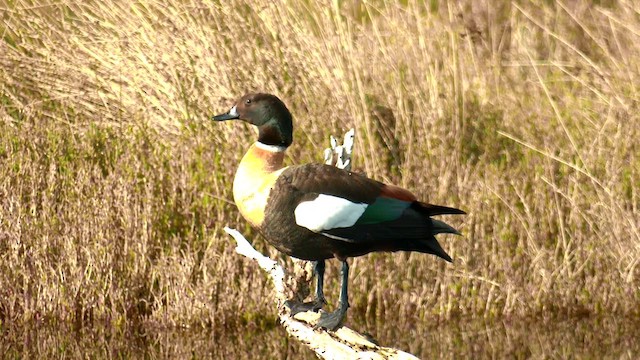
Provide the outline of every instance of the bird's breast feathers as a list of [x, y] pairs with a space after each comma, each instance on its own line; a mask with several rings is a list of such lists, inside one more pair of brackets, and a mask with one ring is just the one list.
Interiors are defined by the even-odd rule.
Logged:
[[264, 221], [267, 202], [269, 195], [278, 176], [284, 169], [272, 173], [264, 176], [244, 176], [239, 172], [234, 181], [233, 191], [234, 195], [234, 200], [240, 212], [246, 220], [250, 222], [253, 226], [260, 227]]
[[260, 227], [264, 220], [267, 200], [271, 191], [275, 184], [277, 179], [286, 168], [281, 168], [284, 153], [280, 151], [270, 151], [254, 144], [243, 158], [239, 166], [234, 179], [233, 188], [234, 200], [240, 212], [246, 220], [250, 222], [253, 226]]

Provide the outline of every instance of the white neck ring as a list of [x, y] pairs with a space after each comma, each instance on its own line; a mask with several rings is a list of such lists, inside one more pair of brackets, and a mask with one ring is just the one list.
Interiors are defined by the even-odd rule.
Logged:
[[255, 143], [256, 147], [257, 147], [264, 150], [272, 152], [283, 152], [287, 149], [286, 148], [285, 146], [274, 145], [270, 145], [262, 143], [259, 141], [258, 141]]

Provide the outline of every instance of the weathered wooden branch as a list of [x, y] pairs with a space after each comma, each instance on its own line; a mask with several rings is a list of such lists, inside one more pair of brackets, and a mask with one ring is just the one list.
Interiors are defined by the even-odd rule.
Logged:
[[[344, 326], [333, 332], [314, 328], [321, 314], [311, 311], [299, 313], [292, 317], [289, 309], [286, 305], [287, 300], [295, 299], [302, 301], [309, 293], [309, 282], [312, 277], [312, 271], [310, 266], [306, 266], [307, 262], [295, 260], [296, 266], [292, 274], [286, 273], [280, 264], [255, 250], [242, 234], [226, 226], [224, 230], [235, 239], [237, 244], [236, 252], [246, 257], [257, 261], [259, 266], [267, 273], [273, 282], [275, 299], [278, 309], [279, 318], [288, 333], [314, 351], [320, 358], [329, 359], [418, 359], [413, 355], [396, 349], [378, 346], [370, 337], [361, 334]], [[351, 169], [351, 156], [355, 132], [353, 128], [345, 134], [342, 145], [331, 135], [331, 149], [326, 149], [324, 155], [326, 163], [345, 169]]]

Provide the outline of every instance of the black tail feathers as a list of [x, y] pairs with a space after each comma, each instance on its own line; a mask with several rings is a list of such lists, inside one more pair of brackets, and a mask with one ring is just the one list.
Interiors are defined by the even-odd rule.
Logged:
[[466, 212], [462, 210], [455, 208], [443, 206], [435, 205], [427, 203], [417, 201], [412, 204], [413, 208], [417, 211], [428, 216], [442, 215], [449, 214], [466, 214]]
[[439, 234], [442, 233], [446, 233], [460, 235], [462, 234], [459, 231], [442, 221], [441, 221], [435, 219], [431, 219], [432, 225], [432, 229], [431, 231], [433, 235]]
[[466, 212], [456, 208], [449, 207], [430, 204], [422, 202], [414, 202], [411, 207], [428, 218], [426, 220], [431, 222], [431, 236], [421, 242], [424, 251], [435, 255], [442, 258], [448, 262], [452, 262], [452, 259], [441, 246], [435, 237], [435, 235], [443, 233], [462, 235], [456, 229], [442, 221], [430, 218], [430, 216], [453, 214], [466, 214]]
[[429, 253], [437, 256], [449, 262], [452, 262], [452, 259], [445, 251], [441, 246], [435, 237], [433, 235], [428, 238], [420, 242], [421, 245], [419, 251]]

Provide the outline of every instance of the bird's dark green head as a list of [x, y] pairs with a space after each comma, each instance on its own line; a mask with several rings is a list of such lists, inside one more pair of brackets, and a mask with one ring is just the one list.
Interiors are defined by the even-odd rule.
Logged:
[[227, 113], [214, 116], [212, 119], [216, 121], [234, 120], [237, 119], [245, 121], [258, 127], [259, 131], [259, 136], [258, 141], [264, 144], [271, 145], [288, 147], [292, 142], [293, 131], [292, 118], [291, 114], [283, 102], [277, 97], [271, 94], [257, 93], [250, 93], [241, 97]]

